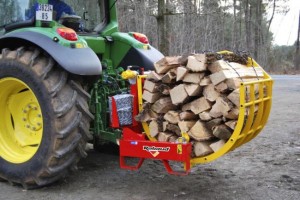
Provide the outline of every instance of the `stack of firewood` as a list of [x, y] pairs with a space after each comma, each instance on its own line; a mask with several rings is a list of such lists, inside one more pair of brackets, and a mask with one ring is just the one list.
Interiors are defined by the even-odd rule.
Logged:
[[215, 152], [223, 146], [231, 136], [235, 128], [239, 114], [240, 98], [240, 94], [239, 89], [241, 82], [245, 82], [259, 79], [263, 77], [263, 70], [259, 67], [246, 67], [247, 60], [242, 56], [231, 54], [220, 56], [217, 54], [196, 54], [196, 55], [172, 57], [165, 57], [155, 64], [155, 71], [151, 71], [144, 83], [143, 100], [143, 111], [136, 118], [137, 121], [148, 123], [150, 130], [150, 135], [159, 141], [170, 142], [174, 142], [185, 133], [189, 135], [193, 144], [193, 157], [198, 157], [208, 155]]

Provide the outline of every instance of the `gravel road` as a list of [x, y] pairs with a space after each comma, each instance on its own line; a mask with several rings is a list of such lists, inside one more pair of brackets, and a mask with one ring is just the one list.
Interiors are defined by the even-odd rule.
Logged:
[[273, 105], [270, 118], [267, 125], [260, 135], [247, 144], [212, 163], [195, 167], [191, 175], [182, 177], [168, 175], [160, 162], [147, 161], [139, 171], [128, 171], [119, 169], [118, 157], [116, 154], [98, 153], [91, 150], [87, 159], [81, 161], [79, 165], [79, 171], [51, 186], [36, 190], [27, 191], [18, 186], [12, 186], [5, 182], [0, 182], [0, 199], [11, 200], [9, 199], [19, 200], [23, 199], [54, 200], [60, 199], [67, 200], [120, 199], [124, 200], [147, 199], [211, 199], [230, 200], [234, 199], [241, 200], [259, 199], [264, 200], [295, 200], [300, 198], [300, 75], [294, 76], [272, 76], [275, 80], [273, 95]]

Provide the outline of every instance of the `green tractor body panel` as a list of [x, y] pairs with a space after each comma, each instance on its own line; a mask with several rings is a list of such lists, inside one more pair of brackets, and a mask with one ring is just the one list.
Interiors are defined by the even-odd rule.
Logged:
[[95, 37], [89, 36], [83, 36], [85, 37], [81, 37], [79, 38], [84, 38], [84, 39], [89, 47], [97, 54], [105, 54], [105, 53], [107, 50], [106, 40], [103, 37], [99, 36], [93, 36]]

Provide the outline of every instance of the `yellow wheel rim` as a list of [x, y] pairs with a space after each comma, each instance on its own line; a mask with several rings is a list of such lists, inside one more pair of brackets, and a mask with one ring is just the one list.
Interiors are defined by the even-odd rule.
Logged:
[[41, 109], [37, 99], [31, 89], [23, 82], [15, 78], [2, 78], [0, 81], [0, 157], [9, 162], [18, 164], [23, 163], [31, 159], [36, 153], [41, 143], [43, 131], [43, 119]]

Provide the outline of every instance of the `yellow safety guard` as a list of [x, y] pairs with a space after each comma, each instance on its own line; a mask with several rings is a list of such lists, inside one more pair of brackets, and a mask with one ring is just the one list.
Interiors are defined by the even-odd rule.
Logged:
[[[268, 119], [271, 107], [272, 99], [272, 91], [273, 81], [271, 77], [264, 71], [264, 78], [261, 80], [246, 82], [241, 83], [240, 88], [240, 104], [238, 121], [234, 131], [232, 135], [222, 148], [217, 151], [207, 156], [199, 157], [191, 159], [191, 165], [210, 162], [218, 158], [255, 138], [264, 127]], [[143, 103], [142, 96], [142, 79], [146, 78], [146, 75], [138, 76], [138, 89], [139, 109], [141, 112]], [[157, 141], [156, 138], [151, 137], [149, 127], [147, 123], [142, 123], [145, 133], [148, 137], [150, 141]], [[252, 68], [259, 67], [259, 66], [254, 59], [248, 57], [247, 66]], [[228, 51], [223, 51], [219, 54], [232, 53]], [[241, 114], [247, 112], [247, 119], [245, 119], [245, 114]], [[256, 92], [258, 87], [258, 95], [255, 95], [255, 89]], [[257, 111], [255, 114], [255, 109]]]

